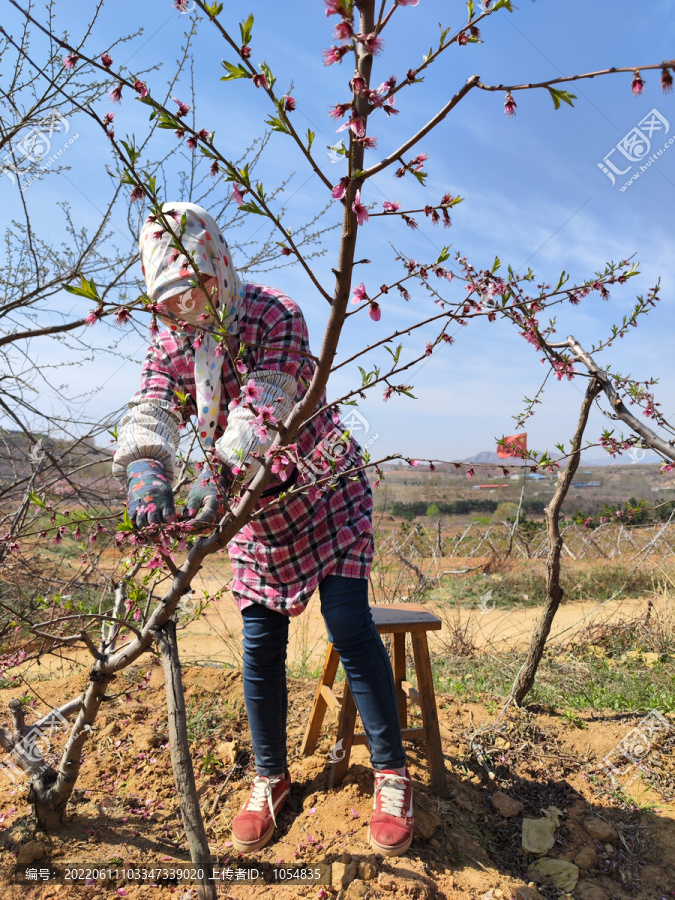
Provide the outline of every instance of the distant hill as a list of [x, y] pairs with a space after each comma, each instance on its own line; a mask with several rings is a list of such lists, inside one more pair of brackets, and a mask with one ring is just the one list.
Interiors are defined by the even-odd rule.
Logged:
[[528, 461], [517, 457], [500, 458], [495, 451], [482, 451], [470, 457], [465, 458], [462, 462], [499, 465], [503, 466], [526, 465], [532, 465]]
[[[585, 466], [603, 466], [636, 464], [647, 465], [660, 463], [660, 458], [653, 451], [635, 450], [636, 457], [632, 457], [626, 452], [615, 458], [608, 454], [601, 456], [593, 457], [589, 456], [589, 452], [597, 452], [597, 450], [582, 452], [581, 464]], [[500, 458], [495, 451], [482, 451], [464, 459], [462, 462], [509, 466], [524, 465], [530, 465], [529, 461], [516, 458]]]
[[[10, 483], [34, 470], [36, 461], [49, 455], [62, 462], [66, 468], [82, 467], [86, 464], [100, 463], [108, 468], [112, 452], [111, 448], [98, 448], [91, 439], [73, 440], [54, 439], [45, 434], [35, 433], [35, 442], [20, 431], [0, 428], [0, 484]], [[92, 470], [88, 469], [87, 474], [93, 474]]]

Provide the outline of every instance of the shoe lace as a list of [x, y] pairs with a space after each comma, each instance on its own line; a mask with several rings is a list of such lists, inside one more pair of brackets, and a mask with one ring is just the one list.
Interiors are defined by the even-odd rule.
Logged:
[[378, 795], [380, 796], [381, 809], [386, 813], [398, 817], [404, 817], [404, 807], [406, 783], [406, 779], [400, 775], [386, 773], [378, 777], [378, 782], [375, 787], [374, 799], [376, 803]]
[[276, 827], [276, 821], [272, 796], [272, 787], [282, 779], [280, 777], [270, 778], [260, 775], [256, 775], [254, 779], [252, 791], [247, 806], [249, 810], [256, 812], [262, 811], [267, 801], [269, 807], [275, 827]]

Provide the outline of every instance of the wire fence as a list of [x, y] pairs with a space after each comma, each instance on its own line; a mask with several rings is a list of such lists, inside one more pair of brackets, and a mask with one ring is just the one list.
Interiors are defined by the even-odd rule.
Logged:
[[[508, 523], [489, 525], [473, 522], [455, 533], [443, 534], [423, 526], [413, 526], [406, 537], [397, 531], [380, 536], [378, 555], [386, 555], [402, 544], [415, 549], [416, 554], [453, 558], [486, 558], [503, 555], [511, 548], [510, 555], [519, 559], [545, 559], [549, 550], [544, 523], [529, 523], [516, 527]], [[665, 526], [661, 523], [627, 527], [623, 523], [607, 522], [593, 528], [586, 528], [582, 525], [570, 524], [561, 530], [565, 555], [574, 560], [613, 559], [626, 560], [640, 557], [648, 547], [652, 559], [663, 560], [675, 554], [675, 523]]]

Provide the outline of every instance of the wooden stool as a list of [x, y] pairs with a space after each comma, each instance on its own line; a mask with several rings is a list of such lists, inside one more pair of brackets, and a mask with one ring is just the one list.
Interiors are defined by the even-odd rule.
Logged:
[[[403, 740], [424, 739], [426, 746], [432, 787], [439, 796], [447, 796], [448, 791], [426, 632], [441, 629], [442, 621], [418, 604], [371, 605], [373, 619], [379, 634], [392, 634], [392, 664]], [[337, 742], [342, 741], [342, 757], [333, 761], [329, 781], [329, 788], [341, 783], [347, 772], [352, 746], [356, 744], [367, 744], [366, 734], [354, 732], [357, 710], [349, 685], [346, 679], [341, 701], [336, 697], [332, 689], [339, 662], [339, 655], [330, 642], [305, 735], [300, 750], [301, 756], [308, 756], [315, 751], [327, 706], [339, 713]], [[405, 649], [405, 634], [410, 632], [419, 692], [406, 678]], [[408, 698], [417, 704], [422, 710], [423, 727], [408, 728]]]

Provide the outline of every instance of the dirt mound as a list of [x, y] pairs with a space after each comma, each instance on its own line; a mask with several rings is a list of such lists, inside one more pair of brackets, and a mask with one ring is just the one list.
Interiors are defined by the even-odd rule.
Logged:
[[[281, 813], [274, 841], [247, 860], [231, 848], [230, 823], [246, 797], [254, 769], [239, 669], [184, 668], [189, 730], [201, 805], [214, 860], [220, 866], [333, 863], [333, 884], [289, 887], [227, 884], [224, 895], [248, 900], [254, 894], [327, 898], [408, 897], [481, 899], [563, 897], [559, 889], [542, 881], [536, 889], [527, 870], [535, 858], [522, 848], [522, 819], [540, 819], [553, 806], [561, 813], [547, 857], [574, 864], [580, 877], [572, 896], [587, 900], [639, 897], [651, 900], [675, 889], [675, 808], [648, 791], [640, 803], [658, 802], [658, 810], [640, 810], [601, 790], [607, 783], [589, 774], [637, 721], [594, 714], [580, 717], [588, 727], [581, 730], [562, 718], [539, 711], [518, 710], [502, 718], [498, 730], [476, 731], [496, 718], [478, 704], [462, 704], [440, 694], [437, 699], [450, 796], [443, 801], [432, 793], [423, 745], [406, 743], [415, 786], [416, 832], [411, 849], [401, 858], [386, 859], [372, 853], [366, 838], [372, 803], [373, 780], [366, 747], [354, 747], [345, 783], [328, 791], [330, 752], [335, 739], [336, 722], [327, 715], [316, 754], [303, 759], [298, 754], [317, 682], [309, 679], [291, 679], [289, 694], [289, 756], [293, 783], [290, 801]], [[0, 792], [0, 889], [3, 897], [105, 897], [147, 898], [170, 892], [181, 898], [197, 895], [186, 887], [125, 884], [80, 886], [39, 884], [29, 889], [17, 883], [16, 863], [33, 861], [34, 866], [95, 865], [121, 859], [125, 865], [166, 865], [190, 862], [179, 818], [167, 743], [163, 675], [157, 663], [125, 670], [111, 686], [111, 699], [100, 713], [65, 824], [59, 833], [40, 833], [26, 803], [25, 784], [7, 784]], [[36, 717], [83, 689], [85, 675], [29, 684], [30, 705]], [[672, 753], [661, 760], [664, 782], [675, 774]], [[0, 707], [4, 710], [15, 691], [0, 691]], [[413, 709], [409, 724], [422, 724]], [[58, 753], [63, 737], [55, 737], [53, 748]]]

